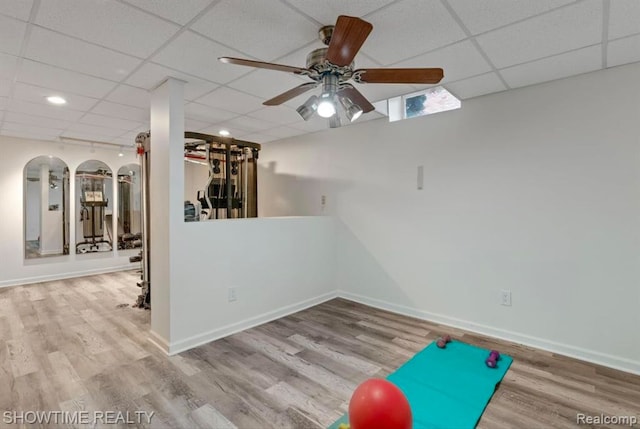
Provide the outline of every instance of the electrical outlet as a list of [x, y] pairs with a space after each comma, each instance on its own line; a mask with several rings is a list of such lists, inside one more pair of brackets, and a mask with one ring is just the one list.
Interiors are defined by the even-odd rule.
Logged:
[[321, 205], [324, 206], [326, 205], [326, 197], [327, 196], [323, 195], [321, 197]]
[[237, 300], [237, 292], [235, 287], [231, 287], [229, 288], [228, 289], [228, 302], [233, 302]]
[[506, 306], [511, 306], [512, 304], [511, 295], [511, 291], [509, 290], [501, 290], [500, 296], [501, 298], [501, 305]]

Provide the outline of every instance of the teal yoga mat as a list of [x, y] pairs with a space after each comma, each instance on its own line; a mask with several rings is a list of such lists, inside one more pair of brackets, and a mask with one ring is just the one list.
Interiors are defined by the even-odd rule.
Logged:
[[[386, 378], [401, 389], [409, 401], [413, 416], [413, 429], [469, 429], [475, 427], [499, 383], [505, 375], [513, 360], [510, 356], [502, 355], [496, 368], [488, 368], [484, 362], [489, 354], [488, 350], [453, 340], [445, 349], [438, 349], [434, 341]], [[340, 423], [347, 423], [349, 418], [345, 415], [328, 428], [337, 429]]]

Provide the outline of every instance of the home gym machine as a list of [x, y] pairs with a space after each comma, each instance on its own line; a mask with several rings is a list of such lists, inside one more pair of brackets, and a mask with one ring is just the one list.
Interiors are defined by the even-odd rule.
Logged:
[[111, 173], [100, 169], [94, 172], [81, 171], [76, 174], [76, 178], [80, 179], [80, 222], [82, 222], [82, 228], [84, 240], [76, 244], [76, 253], [82, 253], [108, 251], [112, 250], [112, 242], [104, 238], [105, 230], [105, 212], [108, 205], [108, 200], [105, 196], [105, 180], [111, 179]]
[[140, 248], [142, 246], [141, 235], [138, 228], [139, 218], [135, 216], [134, 204], [137, 196], [136, 187], [139, 181], [135, 171], [129, 171], [124, 174], [118, 173], [118, 223], [117, 246], [119, 250]]
[[[197, 200], [205, 219], [220, 219], [257, 217], [257, 162], [260, 144], [198, 133], [187, 132], [185, 136], [185, 161], [193, 162], [206, 165], [208, 169], [208, 177], [203, 190], [198, 191]], [[185, 202], [185, 214], [193, 203]]]
[[[184, 160], [206, 165], [209, 171], [208, 179], [204, 190], [198, 191], [198, 201], [194, 203], [185, 200], [185, 222], [199, 221], [201, 216], [205, 219], [242, 218], [257, 217], [257, 163], [260, 144], [218, 136], [185, 131]], [[134, 307], [149, 309], [151, 288], [150, 267], [150, 217], [149, 192], [151, 137], [149, 132], [143, 132], [136, 137], [136, 145], [141, 167], [142, 241], [142, 250], [139, 256], [130, 258], [131, 262], [141, 262], [142, 270], [140, 286], [141, 292]]]

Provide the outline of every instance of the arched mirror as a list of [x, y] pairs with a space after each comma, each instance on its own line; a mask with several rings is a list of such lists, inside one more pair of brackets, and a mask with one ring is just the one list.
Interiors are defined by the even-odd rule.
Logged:
[[41, 156], [31, 160], [24, 168], [24, 200], [25, 258], [30, 259], [48, 256], [64, 255], [69, 253], [69, 170], [66, 164], [58, 158], [46, 156]]
[[95, 160], [89, 160], [81, 164], [76, 171], [76, 198], [76, 253], [88, 253], [113, 251], [113, 182], [111, 169], [103, 162]]
[[118, 249], [133, 249], [142, 247], [141, 232], [141, 187], [140, 166], [137, 164], [129, 164], [119, 168], [117, 181], [118, 191], [118, 231], [117, 242]]

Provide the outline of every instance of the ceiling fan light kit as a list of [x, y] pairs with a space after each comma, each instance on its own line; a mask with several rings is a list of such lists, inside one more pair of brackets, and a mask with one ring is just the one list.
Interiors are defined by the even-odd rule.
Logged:
[[333, 94], [329, 93], [325, 93], [323, 92], [320, 97], [318, 105], [316, 110], [319, 116], [325, 118], [330, 118], [336, 114], [336, 108]]
[[307, 122], [313, 115], [317, 109], [318, 105], [318, 98], [316, 95], [312, 95], [307, 101], [296, 109], [299, 115]]
[[353, 60], [373, 28], [371, 24], [359, 18], [341, 15], [334, 26], [324, 26], [319, 31], [319, 38], [327, 47], [313, 50], [307, 57], [306, 68], [228, 57], [218, 58], [225, 63], [281, 71], [309, 77], [313, 82], [304, 83], [264, 102], [268, 106], [277, 106], [304, 93], [322, 85], [322, 91], [319, 97], [314, 95], [296, 109], [302, 118], [307, 122], [316, 112], [320, 117], [328, 118], [330, 127], [335, 128], [341, 125], [338, 109], [341, 106], [347, 119], [351, 122], [356, 121], [362, 114], [374, 111], [374, 106], [348, 81], [352, 79], [355, 83], [368, 83], [437, 84], [443, 77], [443, 70], [439, 68], [413, 68], [391, 69], [378, 68], [354, 70], [355, 64]]

